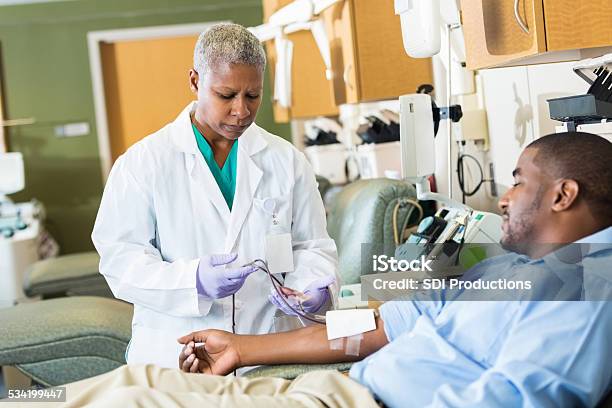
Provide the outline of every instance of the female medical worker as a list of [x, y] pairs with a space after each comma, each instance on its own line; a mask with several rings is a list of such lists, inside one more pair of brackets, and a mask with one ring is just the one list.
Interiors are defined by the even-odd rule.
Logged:
[[265, 252], [266, 238], [283, 235], [279, 245], [292, 251], [294, 271], [285, 275], [284, 286], [303, 292], [310, 298], [305, 305], [311, 313], [329, 304], [327, 287], [337, 278], [337, 254], [335, 244], [327, 235], [325, 215], [313, 172], [302, 155], [289, 143], [257, 126], [254, 122], [262, 97], [265, 54], [257, 38], [241, 25], [219, 23], [199, 36], [194, 53], [194, 67], [189, 73], [190, 88], [197, 96], [197, 101], [186, 107], [173, 122], [135, 144], [115, 162], [106, 185], [92, 235], [92, 240], [101, 257], [100, 269], [116, 297], [134, 304], [132, 337], [127, 354], [128, 364], [151, 363], [166, 367], [177, 367], [181, 347], [175, 339], [195, 330], [217, 328], [240, 333], [265, 333], [272, 329], [276, 306], [285, 304], [269, 294], [272, 286], [267, 274], [245, 265], [256, 259], [265, 259], [278, 254]]

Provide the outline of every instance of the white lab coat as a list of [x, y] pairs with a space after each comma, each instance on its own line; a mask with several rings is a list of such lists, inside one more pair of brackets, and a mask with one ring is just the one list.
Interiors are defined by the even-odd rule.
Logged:
[[[286, 275], [285, 285], [301, 291], [316, 278], [337, 273], [338, 262], [335, 242], [327, 235], [324, 209], [313, 171], [302, 154], [288, 142], [252, 124], [239, 139], [235, 198], [231, 213], [217, 184], [197, 146], [188, 113], [194, 108], [191, 104], [173, 122], [135, 144], [115, 162], [106, 185], [92, 235], [94, 244], [101, 257], [100, 270], [116, 297], [134, 304], [132, 337], [127, 355], [129, 364], [152, 363], [165, 367], [177, 367], [181, 347], [175, 339], [190, 332], [207, 328], [232, 329], [232, 297], [214, 300], [198, 295], [196, 287], [196, 273], [200, 256], [236, 252], [239, 258], [231, 265], [239, 266], [257, 259], [264, 259], [264, 237], [272, 228], [272, 217], [261, 207], [264, 199], [273, 198], [276, 202], [280, 228], [291, 233], [295, 271]], [[236, 332], [256, 334], [271, 332], [275, 307], [267, 300], [272, 286], [266, 273], [259, 271], [250, 275], [236, 295]]]

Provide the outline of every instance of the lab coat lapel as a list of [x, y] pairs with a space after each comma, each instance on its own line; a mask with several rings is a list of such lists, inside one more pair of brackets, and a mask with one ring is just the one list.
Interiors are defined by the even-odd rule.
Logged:
[[225, 220], [230, 219], [230, 212], [228, 207], [218, 185], [200, 152], [197, 145], [191, 124], [190, 113], [194, 107], [193, 102], [186, 107], [172, 124], [172, 141], [176, 149], [184, 153], [186, 170], [190, 178], [191, 196], [194, 208], [194, 215], [195, 219], [200, 219], [201, 215], [197, 211], [203, 201], [208, 200], [213, 204], [221, 217]]
[[259, 127], [254, 124], [247, 129], [239, 139], [238, 150], [237, 177], [236, 190], [231, 213], [229, 229], [226, 238], [225, 246], [226, 252], [230, 252], [234, 250], [235, 243], [246, 218], [252, 206], [253, 198], [262, 177], [263, 173], [254, 161], [252, 156], [264, 148], [267, 144], [264, 138], [261, 136]]
[[228, 206], [214, 177], [204, 159], [198, 151], [198, 155], [192, 156], [194, 161], [190, 179], [191, 185], [191, 189], [195, 207], [204, 200], [209, 200], [214, 206], [221, 217], [225, 220], [230, 219], [230, 211]]

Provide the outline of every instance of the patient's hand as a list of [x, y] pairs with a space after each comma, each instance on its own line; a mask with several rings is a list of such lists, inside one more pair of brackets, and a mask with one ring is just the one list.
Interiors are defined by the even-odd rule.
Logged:
[[[240, 365], [239, 351], [237, 344], [238, 337], [230, 333], [219, 330], [204, 330], [189, 334], [178, 339], [179, 343], [184, 344], [185, 346], [179, 356], [179, 367], [183, 372], [214, 374], [215, 375], [224, 375], [230, 373]], [[194, 343], [204, 343], [198, 347]]]

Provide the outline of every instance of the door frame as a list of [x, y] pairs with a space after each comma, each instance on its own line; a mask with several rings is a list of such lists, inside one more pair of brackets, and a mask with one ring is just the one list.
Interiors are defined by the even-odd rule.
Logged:
[[145, 27], [97, 31], [92, 31], [87, 33], [88, 50], [94, 102], [96, 129], [103, 183], [105, 183], [112, 166], [112, 159], [108, 126], [108, 119], [106, 109], [101, 53], [101, 44], [123, 41], [155, 39], [199, 34], [211, 26], [224, 21], [216, 21], [212, 22]]
[[6, 137], [6, 133], [4, 113], [4, 104], [3, 83], [4, 75], [2, 52], [2, 46], [0, 42], [0, 154], [8, 152], [8, 143]]

